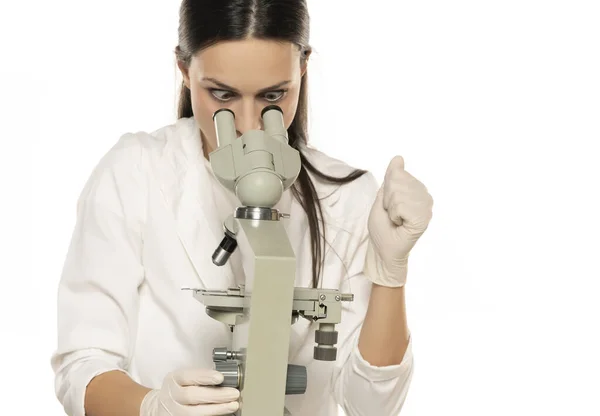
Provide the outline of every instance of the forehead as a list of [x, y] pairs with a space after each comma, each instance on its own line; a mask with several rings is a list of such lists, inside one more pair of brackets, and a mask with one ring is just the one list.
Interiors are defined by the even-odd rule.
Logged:
[[253, 39], [221, 42], [203, 50], [195, 55], [191, 63], [191, 71], [200, 79], [207, 77], [214, 78], [226, 84], [242, 89], [259, 89], [267, 85], [271, 85], [286, 80], [294, 81], [300, 77], [300, 56], [295, 44]]

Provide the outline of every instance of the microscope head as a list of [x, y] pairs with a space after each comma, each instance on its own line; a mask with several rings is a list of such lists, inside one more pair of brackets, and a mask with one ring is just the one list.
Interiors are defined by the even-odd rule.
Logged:
[[288, 145], [288, 137], [284, 122], [282, 109], [274, 104], [264, 108], [261, 113], [264, 130], [251, 130], [246, 132], [238, 139], [235, 124], [235, 115], [230, 109], [221, 109], [216, 111], [213, 116], [217, 138], [217, 149], [209, 155], [210, 163], [217, 179], [223, 186], [235, 194], [243, 206], [254, 207], [272, 208], [280, 199], [284, 191], [290, 187], [297, 178], [300, 171], [300, 159], [299, 152]]

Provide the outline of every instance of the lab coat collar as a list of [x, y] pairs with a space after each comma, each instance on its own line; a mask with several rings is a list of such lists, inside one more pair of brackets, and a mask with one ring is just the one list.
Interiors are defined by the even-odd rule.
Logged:
[[[174, 217], [178, 235], [195, 271], [202, 289], [224, 289], [238, 284], [229, 263], [219, 267], [212, 264], [212, 255], [223, 237], [223, 226], [215, 204], [210, 196], [211, 182], [210, 173], [205, 166], [200, 131], [197, 124], [193, 118], [185, 118], [177, 121], [167, 140], [162, 156], [161, 170], [158, 174], [161, 189], [167, 205]], [[298, 261], [310, 262], [310, 250], [307, 246], [309, 235], [308, 221], [301, 205], [295, 198], [291, 199], [287, 231]], [[315, 187], [324, 209], [334, 206], [340, 199], [339, 185], [315, 182]], [[322, 162], [328, 162], [320, 152], [304, 147], [300, 150], [311, 158], [312, 163], [318, 165]], [[306, 286], [310, 281], [310, 273], [303, 273], [303, 276], [297, 276], [296, 286]], [[335, 229], [328, 226], [326, 230], [328, 241], [333, 241]], [[302, 268], [310, 271], [310, 266]]]

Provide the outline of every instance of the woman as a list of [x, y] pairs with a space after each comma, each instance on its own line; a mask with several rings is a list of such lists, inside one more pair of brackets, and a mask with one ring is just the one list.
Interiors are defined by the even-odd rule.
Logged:
[[270, 103], [281, 107], [292, 146], [301, 152], [302, 168], [294, 187], [285, 192], [276, 208], [291, 215], [286, 228], [298, 260], [296, 286], [334, 288], [354, 293], [355, 300], [345, 307], [339, 329], [338, 354], [336, 362], [313, 361], [314, 325], [304, 319], [293, 325], [289, 362], [307, 366], [308, 384], [306, 394], [286, 397], [286, 406], [294, 416], [336, 415], [338, 403], [351, 416], [395, 415], [400, 412], [412, 375], [412, 356], [404, 306], [404, 289], [409, 251], [428, 226], [433, 202], [425, 187], [404, 170], [402, 157], [392, 159], [380, 191], [371, 173], [358, 171], [307, 146], [307, 113], [308, 14], [305, 2], [296, 0], [258, 1], [184, 0], [180, 12], [179, 44], [175, 53], [183, 78], [178, 121], [155, 132], [124, 135], [95, 168], [78, 201], [78, 217], [59, 288], [59, 345], [52, 359], [58, 397], [69, 416], [181, 416], [230, 414], [238, 409], [238, 390], [219, 386], [224, 376], [213, 370], [212, 348], [231, 344], [231, 333], [224, 325], [208, 317], [199, 303], [180, 287], [223, 289], [244, 282], [244, 252], [236, 251], [225, 267], [215, 267], [209, 258], [222, 236], [222, 222], [240, 202], [216, 182], [206, 158], [217, 147], [212, 115], [219, 108], [233, 110], [238, 134], [260, 127], [260, 111]]

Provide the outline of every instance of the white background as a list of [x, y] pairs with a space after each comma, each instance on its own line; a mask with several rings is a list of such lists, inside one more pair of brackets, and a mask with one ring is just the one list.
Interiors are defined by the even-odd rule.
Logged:
[[[403, 154], [408, 171], [425, 183], [435, 200], [433, 221], [413, 253], [407, 292], [409, 321], [414, 340], [417, 371], [402, 415], [600, 415], [600, 162], [600, 13], [597, 1], [374, 1], [311, 0], [313, 54], [310, 67], [312, 143], [334, 156], [374, 172], [380, 180], [392, 155]], [[172, 52], [177, 42], [178, 2], [119, 1], [89, 2], [58, 0], [53, 1], [3, 2], [0, 8], [0, 170], [1, 184], [2, 286], [0, 303], [2, 366], [2, 414], [64, 414], [54, 395], [50, 356], [55, 346], [56, 290], [74, 222], [76, 199], [95, 164], [125, 131], [152, 130], [175, 121], [177, 76]]]

